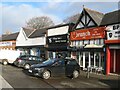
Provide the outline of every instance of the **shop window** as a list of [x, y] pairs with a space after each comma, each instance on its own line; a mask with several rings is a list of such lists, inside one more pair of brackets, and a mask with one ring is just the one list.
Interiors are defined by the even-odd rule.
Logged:
[[94, 40], [90, 40], [90, 44], [94, 44]]
[[104, 43], [104, 39], [100, 39], [100, 45], [103, 45]]
[[81, 44], [79, 45], [83, 45], [83, 41], [78, 42]]
[[73, 41], [73, 46], [76, 46], [76, 41]]
[[99, 45], [99, 39], [95, 39], [95, 43], [93, 44]]
[[87, 44], [89, 44], [89, 40], [84, 40], [84, 45]]
[[90, 58], [91, 61], [91, 65], [93, 68], [94, 64], [94, 52], [91, 52], [90, 55], [91, 60]]
[[83, 54], [84, 53], [80, 52], [79, 61], [80, 59], [80, 66], [83, 66]]
[[99, 62], [100, 64], [99, 59], [99, 53], [96, 53], [95, 58], [96, 62], [96, 66], [99, 67]]
[[79, 41], [76, 41], [76, 46], [79, 46]]

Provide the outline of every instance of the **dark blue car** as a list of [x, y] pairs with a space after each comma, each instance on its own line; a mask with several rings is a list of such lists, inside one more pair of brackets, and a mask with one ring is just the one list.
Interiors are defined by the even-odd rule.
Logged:
[[52, 59], [42, 62], [44, 63], [32, 65], [28, 71], [30, 72], [28, 73], [32, 73], [31, 74], [39, 76], [45, 79], [48, 79], [52, 76], [64, 76], [62, 75], [66, 76], [70, 76], [74, 78], [77, 78], [79, 76], [80, 72], [80, 67], [76, 60], [72, 59], [66, 59], [61, 58], [57, 59]]

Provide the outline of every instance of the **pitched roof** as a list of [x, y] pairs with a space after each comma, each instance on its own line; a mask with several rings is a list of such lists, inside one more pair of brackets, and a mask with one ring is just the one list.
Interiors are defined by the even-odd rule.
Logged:
[[27, 37], [29, 37], [29, 36], [34, 30], [35, 29], [31, 29], [25, 28], [23, 26], [23, 29]]
[[59, 28], [60, 27], [69, 25], [70, 26], [69, 29], [73, 28], [71, 26], [75, 24], [71, 23], [68, 23], [66, 24], [61, 24], [53, 26], [46, 28], [40, 29], [33, 31], [29, 37], [30, 38], [34, 38], [44, 36], [46, 32], [48, 29]]
[[37, 30], [36, 30], [32, 33], [31, 34], [29, 37], [29, 38], [33, 38], [40, 37], [44, 36], [47, 30], [48, 29], [39, 29]]
[[101, 25], [101, 26], [106, 25], [108, 25], [120, 23], [120, 10], [115, 10], [117, 11], [110, 12], [105, 14], [102, 20]]
[[86, 8], [83, 9], [92, 17], [92, 18], [96, 23], [98, 26], [99, 26], [101, 22], [104, 15], [103, 13], [93, 10]]
[[12, 40], [16, 40], [19, 33], [20, 32], [15, 32], [17, 33], [14, 33], [6, 35], [7, 34], [2, 35], [2, 41], [7, 41]]

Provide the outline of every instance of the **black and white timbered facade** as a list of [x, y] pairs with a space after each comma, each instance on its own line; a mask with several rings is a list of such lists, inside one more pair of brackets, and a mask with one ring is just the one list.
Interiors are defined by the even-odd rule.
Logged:
[[105, 28], [103, 27], [99, 27], [99, 26], [104, 15], [105, 14], [96, 11], [85, 8], [83, 8], [83, 10], [74, 28], [74, 32], [73, 30], [70, 34], [71, 46], [70, 44], [71, 48], [71, 57], [76, 59], [80, 65], [83, 70], [87, 69], [88, 65], [90, 67], [100, 67], [104, 68], [104, 44], [105, 34], [105, 30], [104, 32]]

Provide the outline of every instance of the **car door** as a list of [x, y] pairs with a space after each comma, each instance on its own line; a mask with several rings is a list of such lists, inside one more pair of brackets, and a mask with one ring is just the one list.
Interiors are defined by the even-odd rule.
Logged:
[[63, 75], [61, 76], [65, 75], [65, 63], [63, 59], [59, 59], [61, 60], [57, 60], [51, 67], [51, 71], [53, 76], [60, 76]]
[[66, 64], [65, 67], [66, 65], [65, 72], [65, 73], [67, 76], [72, 75], [72, 74], [75, 69], [76, 65], [76, 61], [68, 60], [67, 60]]

